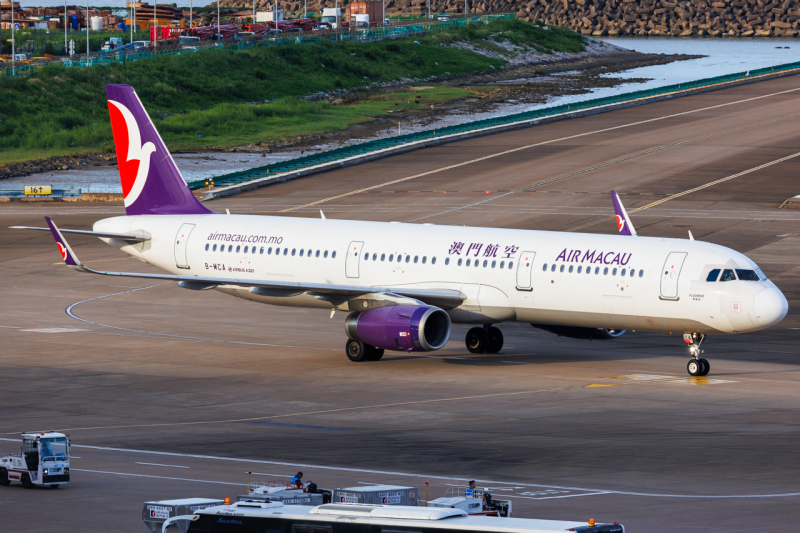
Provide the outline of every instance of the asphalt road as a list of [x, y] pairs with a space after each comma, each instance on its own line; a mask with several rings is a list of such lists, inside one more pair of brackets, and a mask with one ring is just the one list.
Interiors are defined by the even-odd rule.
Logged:
[[[64, 266], [48, 234], [4, 229], [11, 225], [42, 225], [46, 213], [66, 228], [89, 229], [96, 219], [124, 213], [120, 205], [0, 204], [0, 438], [0, 451], [15, 452], [19, 432], [55, 429], [69, 433], [74, 444], [73, 483], [57, 491], [2, 487], [2, 531], [146, 531], [139, 517], [144, 500], [242, 495], [250, 469], [258, 480], [284, 479], [300, 470], [324, 488], [384, 481], [428, 488], [431, 499], [472, 478], [513, 500], [517, 517], [618, 521], [633, 531], [747, 531], [796, 527], [800, 497], [800, 365], [800, 212], [777, 209], [800, 189], [800, 76], [771, 81], [432, 148], [271, 187], [208, 204], [214, 210], [248, 213], [337, 218], [611, 233], [615, 230], [609, 189], [619, 190], [640, 235], [700, 238], [748, 253], [787, 295], [791, 312], [779, 326], [759, 333], [710, 338], [704, 345], [712, 370], [707, 379], [686, 377], [687, 354], [679, 335], [627, 334], [617, 341], [591, 342], [558, 338], [520, 323], [502, 326], [507, 343], [499, 355], [471, 355], [462, 344], [467, 327], [456, 326], [447, 347], [424, 357], [388, 354], [378, 363], [353, 364], [344, 357], [343, 313], [261, 306], [213, 292], [185, 291], [173, 285], [77, 274]], [[93, 238], [69, 238], [84, 262], [106, 270], [152, 271]]]

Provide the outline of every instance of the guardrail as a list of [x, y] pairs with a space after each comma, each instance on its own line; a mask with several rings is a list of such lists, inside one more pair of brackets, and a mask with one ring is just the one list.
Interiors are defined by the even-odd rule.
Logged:
[[[555, 106], [489, 119], [481, 120], [356, 144], [307, 156], [214, 177], [214, 185], [221, 188], [207, 194], [204, 199], [226, 196], [261, 186], [331, 169], [337, 166], [346, 166], [429, 145], [455, 141], [477, 135], [482, 131], [486, 134], [518, 127], [526, 127], [560, 115], [564, 117], [578, 116], [593, 112], [601, 112], [628, 105], [687, 94], [718, 85], [757, 79], [781, 73], [800, 72], [800, 62], [793, 63], [662, 87]], [[205, 180], [188, 183], [189, 187], [194, 190], [205, 188]]]
[[216, 48], [220, 49], [239, 50], [255, 47], [282, 46], [293, 44], [310, 43], [318, 43], [324, 41], [340, 41], [369, 42], [383, 39], [425, 34], [436, 30], [482, 22], [486, 23], [494, 19], [512, 19], [517, 17], [513, 14], [499, 14], [440, 21], [405, 21], [400, 24], [369, 29], [340, 32], [335, 31], [320, 33], [309, 32], [287, 33], [280, 37], [242, 40], [238, 41], [230, 40], [221, 42], [201, 41], [192, 45], [170, 45], [164, 48], [137, 52], [110, 52], [94, 55], [77, 55], [74, 59], [34, 60], [11, 67], [0, 68], [0, 76], [7, 77], [27, 76], [36, 71], [49, 65], [60, 64], [66, 67], [77, 67], [82, 68], [115, 63], [124, 63], [152, 57], [178, 55]]

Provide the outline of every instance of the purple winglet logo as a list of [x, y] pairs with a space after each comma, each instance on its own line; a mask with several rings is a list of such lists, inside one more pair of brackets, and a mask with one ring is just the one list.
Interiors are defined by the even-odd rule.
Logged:
[[611, 192], [615, 213], [618, 230], [621, 235], [632, 236], [637, 236], [635, 231], [630, 223], [629, 219], [616, 191], [611, 190]]

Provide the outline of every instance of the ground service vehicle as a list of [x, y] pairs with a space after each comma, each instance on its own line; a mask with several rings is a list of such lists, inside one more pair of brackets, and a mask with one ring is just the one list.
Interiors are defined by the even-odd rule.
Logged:
[[321, 23], [325, 23], [329, 24], [332, 29], [337, 29], [341, 19], [342, 15], [340, 8], [324, 8], [321, 19]]
[[286, 506], [277, 502], [256, 503], [252, 502], [238, 502], [233, 504], [206, 508], [181, 518], [191, 521], [187, 533], [215, 533], [268, 531], [272, 533], [444, 533], [533, 533], [559, 531], [567, 531], [601, 533], [624, 533], [624, 526], [617, 524], [597, 524], [592, 520], [586, 522], [541, 520], [471, 516], [461, 509], [336, 503], [314, 507], [298, 506]]
[[439, 507], [460, 509], [466, 512], [470, 515], [479, 515], [510, 518], [512, 511], [512, 502], [509, 500], [502, 500], [493, 498], [491, 494], [484, 489], [471, 489], [451, 487], [446, 493], [444, 497], [438, 498], [427, 502], [427, 506], [432, 507]]
[[35, 485], [44, 485], [55, 488], [70, 481], [69, 444], [68, 436], [62, 433], [50, 432], [36, 433], [22, 433], [21, 454], [10, 454], [0, 457], [0, 485], [7, 486], [13, 481], [18, 481], [26, 488], [31, 488]]

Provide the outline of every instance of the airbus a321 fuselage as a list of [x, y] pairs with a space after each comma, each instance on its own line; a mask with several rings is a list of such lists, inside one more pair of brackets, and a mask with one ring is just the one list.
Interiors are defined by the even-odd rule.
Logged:
[[[48, 218], [48, 225], [67, 264], [76, 270], [107, 275], [173, 280], [186, 289], [217, 291], [265, 304], [326, 309], [345, 311], [346, 352], [351, 361], [379, 360], [386, 349], [408, 352], [440, 350], [450, 338], [451, 323], [477, 324], [465, 336], [470, 353], [498, 353], [504, 343], [497, 323], [520, 321], [568, 337], [613, 339], [627, 331], [682, 332], [690, 350], [689, 374], [706, 375], [710, 364], [701, 356], [700, 344], [707, 334], [731, 334], [755, 331], [775, 325], [786, 315], [789, 305], [781, 292], [748, 257], [731, 249], [691, 239], [638, 237], [616, 193], [612, 193], [620, 235], [607, 235], [302, 218], [213, 214], [192, 195], [132, 87], [108, 84], [107, 94], [127, 215], [98, 220], [91, 231], [61, 230]], [[169, 273], [151, 274], [94, 271], [81, 263], [64, 238], [65, 233], [90, 234]]]

